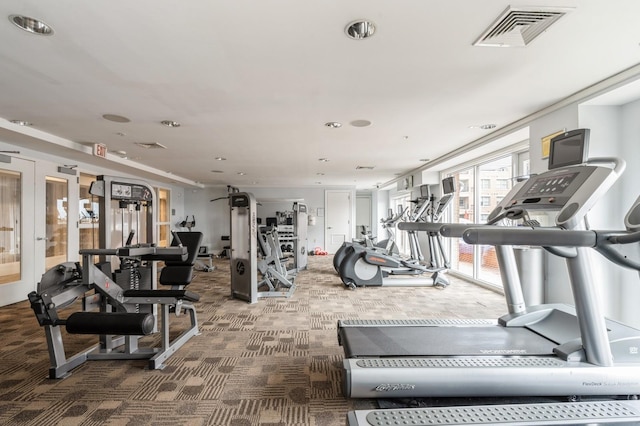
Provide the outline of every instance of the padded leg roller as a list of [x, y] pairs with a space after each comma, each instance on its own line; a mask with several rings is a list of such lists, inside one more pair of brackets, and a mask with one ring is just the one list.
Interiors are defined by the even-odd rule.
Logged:
[[149, 313], [122, 313], [118, 312], [114, 313], [92, 312], [75, 312], [66, 321], [66, 329], [68, 333], [75, 334], [98, 334], [121, 335], [148, 335], [153, 331], [155, 322], [153, 314]]

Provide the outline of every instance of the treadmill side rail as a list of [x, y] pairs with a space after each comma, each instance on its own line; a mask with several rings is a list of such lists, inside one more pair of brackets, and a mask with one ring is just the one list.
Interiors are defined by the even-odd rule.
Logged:
[[620, 396], [637, 395], [640, 388], [640, 370], [633, 363], [603, 367], [581, 362], [566, 362], [552, 356], [505, 357], [501, 356], [480, 357], [453, 357], [348, 359], [344, 360], [343, 390], [345, 397], [354, 398], [454, 397], [547, 396], [589, 395], [594, 396]]
[[347, 414], [347, 426], [368, 426], [401, 425], [408, 424], [418, 426], [490, 425], [513, 426], [553, 425], [634, 424], [640, 423], [640, 401], [589, 401], [583, 402], [518, 404], [510, 405], [483, 405], [377, 410], [364, 410], [352, 411]]

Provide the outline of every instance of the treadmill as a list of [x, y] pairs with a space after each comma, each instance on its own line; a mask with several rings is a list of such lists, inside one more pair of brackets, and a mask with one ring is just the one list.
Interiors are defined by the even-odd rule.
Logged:
[[[346, 397], [360, 398], [451, 397], [624, 396], [636, 397], [640, 390], [640, 330], [604, 318], [591, 278], [587, 249], [597, 238], [584, 236], [583, 229], [586, 214], [614, 183], [624, 170], [625, 162], [616, 158], [586, 159], [588, 130], [580, 129], [553, 138], [549, 170], [516, 186], [489, 216], [490, 223], [505, 218], [527, 218], [527, 212], [537, 210], [557, 212], [555, 227], [541, 228], [527, 221], [528, 227], [508, 227], [449, 224], [442, 227], [443, 235], [451, 237], [465, 236], [470, 243], [495, 244], [509, 312], [496, 322], [489, 320], [339, 321], [337, 338], [344, 349], [343, 391]], [[540, 245], [566, 258], [576, 307], [558, 304], [525, 307], [512, 249], [513, 244]], [[430, 230], [434, 223], [399, 224], [400, 229]], [[640, 207], [634, 206], [636, 218], [640, 216]], [[493, 240], [485, 241], [485, 233], [491, 234]], [[576, 158], [576, 143], [581, 155]]]

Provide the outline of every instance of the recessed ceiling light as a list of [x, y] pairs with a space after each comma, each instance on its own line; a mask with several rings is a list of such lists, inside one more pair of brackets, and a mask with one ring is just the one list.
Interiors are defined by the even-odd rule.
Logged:
[[122, 158], [127, 158], [127, 152], [122, 150], [117, 150], [119, 151], [115, 151], [114, 153]]
[[29, 122], [28, 121], [18, 120], [10, 120], [11, 123], [16, 124], [22, 126], [30, 126], [33, 124]]
[[226, 158], [222, 157], [215, 157], [215, 160], [218, 161], [226, 161]]
[[331, 128], [339, 128], [343, 125], [341, 123], [337, 122], [329, 122], [325, 123], [325, 126]]
[[362, 40], [370, 37], [376, 32], [376, 27], [374, 23], [370, 21], [364, 19], [360, 19], [349, 23], [345, 28], [345, 32], [349, 38], [356, 40]]
[[107, 120], [114, 122], [122, 123], [126, 123], [131, 122], [129, 121], [131, 120], [126, 117], [114, 114], [104, 114], [102, 117]]
[[10, 15], [9, 18], [10, 21], [17, 26], [22, 29], [33, 34], [42, 35], [52, 35], [53, 31], [51, 27], [39, 20], [32, 18], [20, 15]]
[[329, 162], [330, 160], [326, 158], [319, 158], [318, 161], [323, 162]]
[[322, 182], [318, 181], [316, 181], [315, 184], [322, 184]]
[[244, 172], [238, 172], [237, 174], [243, 176], [247, 174]]
[[116, 135], [122, 137], [126, 136], [126, 134], [122, 132], [117, 132]]
[[179, 127], [182, 125], [178, 122], [169, 120], [164, 120], [160, 122], [165, 126], [170, 127]]
[[497, 126], [494, 124], [484, 124], [482, 125], [472, 125], [468, 127], [471, 129], [477, 129], [488, 130], [493, 129]]
[[418, 161], [424, 162], [427, 162], [432, 161], [428, 158], [423, 158]]
[[219, 170], [211, 170], [212, 173], [224, 173], [223, 171]]
[[316, 175], [320, 176], [324, 176], [326, 174], [322, 173], [316, 173]]
[[371, 125], [372, 124], [371, 121], [367, 120], [355, 120], [350, 123], [350, 124], [355, 127], [367, 127]]

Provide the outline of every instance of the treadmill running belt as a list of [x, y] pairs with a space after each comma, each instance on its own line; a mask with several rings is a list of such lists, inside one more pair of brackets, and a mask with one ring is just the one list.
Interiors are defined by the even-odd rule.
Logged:
[[340, 329], [341, 339], [347, 358], [373, 357], [391, 357], [404, 356], [408, 357], [435, 356], [549, 355], [553, 355], [553, 349], [556, 344], [524, 328], [509, 328], [498, 326], [488, 326], [486, 327], [350, 327]]

